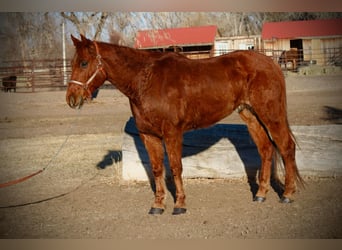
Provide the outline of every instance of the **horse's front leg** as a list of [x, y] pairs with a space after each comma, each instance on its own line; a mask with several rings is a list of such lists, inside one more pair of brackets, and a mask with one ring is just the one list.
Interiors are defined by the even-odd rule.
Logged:
[[186, 212], [185, 199], [185, 194], [183, 186], [182, 175], [182, 164], [181, 160], [182, 152], [182, 144], [183, 136], [181, 131], [174, 131], [173, 132], [171, 128], [164, 137], [165, 144], [171, 169], [173, 176], [176, 189], [176, 200], [173, 212], [174, 215], [182, 214]]
[[155, 200], [148, 214], [163, 214], [165, 207], [164, 200], [165, 202], [165, 190], [164, 167], [163, 163], [164, 153], [162, 141], [160, 138], [151, 135], [145, 134], [140, 133], [140, 136], [143, 142], [148, 153], [151, 165], [155, 183]]

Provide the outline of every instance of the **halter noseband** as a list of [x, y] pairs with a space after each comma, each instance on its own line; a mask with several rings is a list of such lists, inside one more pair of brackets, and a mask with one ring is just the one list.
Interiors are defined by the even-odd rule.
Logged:
[[96, 49], [96, 58], [98, 62], [97, 64], [97, 68], [96, 70], [88, 80], [86, 83], [83, 83], [79, 81], [73, 80], [69, 80], [69, 83], [73, 83], [81, 86], [86, 90], [87, 90], [90, 83], [100, 71], [104, 73], [105, 75], [105, 72], [102, 66], [101, 58], [102, 58], [100, 54], [99, 55], [99, 51], [97, 43], [94, 40], [94, 44]]

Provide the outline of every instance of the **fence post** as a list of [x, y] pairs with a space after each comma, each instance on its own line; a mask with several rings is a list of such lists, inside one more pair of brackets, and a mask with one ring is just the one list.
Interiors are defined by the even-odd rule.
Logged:
[[34, 65], [35, 61], [34, 63], [34, 59], [32, 59], [31, 68], [31, 82], [32, 92], [35, 92], [35, 85], [34, 76], [35, 78], [34, 70], [35, 66]]

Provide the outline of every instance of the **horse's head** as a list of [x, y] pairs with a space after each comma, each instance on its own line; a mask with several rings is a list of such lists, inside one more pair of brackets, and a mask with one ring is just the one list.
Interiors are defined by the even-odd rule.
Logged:
[[72, 67], [71, 80], [69, 81], [66, 96], [66, 100], [68, 104], [71, 108], [81, 108], [85, 100], [90, 100], [92, 92], [102, 85], [106, 79], [106, 73], [103, 68], [103, 61], [101, 57], [98, 45], [95, 41], [92, 41], [81, 35], [81, 40], [76, 39], [75, 37], [71, 36], [73, 42], [76, 49], [74, 57], [71, 64]]

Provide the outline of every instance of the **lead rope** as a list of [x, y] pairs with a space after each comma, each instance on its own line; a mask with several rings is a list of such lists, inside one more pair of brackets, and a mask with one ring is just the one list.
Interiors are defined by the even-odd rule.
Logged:
[[[69, 134], [60, 146], [54, 155], [46, 165], [46, 166], [39, 170], [29, 175], [10, 181], [3, 183], [0, 184], [0, 188], [2, 188], [17, 184], [25, 181], [45, 171], [58, 156], [67, 142], [70, 136]], [[2, 209], [20, 207], [37, 204], [47, 201], [62, 197], [67, 195], [77, 190], [81, 187], [86, 183], [95, 178], [98, 174], [99, 173], [96, 173], [88, 179], [82, 182], [72, 190], [65, 192], [61, 194], [46, 198], [35, 201], [30, 202], [4, 206], [0, 206], [0, 209]], [[72, 128], [72, 124], [70, 124], [69, 129]]]
[[[63, 148], [67, 142], [70, 136], [71, 135], [68, 135], [60, 146], [56, 152], [46, 165], [46, 166], [39, 170], [33, 173], [23, 177], [9, 181], [4, 183], [0, 183], [0, 188], [2, 188], [17, 184], [25, 181], [45, 171], [58, 156]], [[69, 129], [71, 126], [70, 124], [70, 126]]]
[[57, 157], [60, 153], [62, 149], [67, 142], [70, 136], [71, 135], [68, 135], [57, 151], [47, 164], [46, 166], [39, 170], [29, 175], [13, 180], [4, 183], [0, 183], [0, 188], [2, 188], [17, 184], [25, 181], [45, 171], [50, 165]]
[[[55, 154], [50, 160], [47, 165], [43, 168], [29, 175], [13, 180], [4, 183], [0, 183], [0, 188], [2, 188], [17, 184], [25, 181], [45, 171], [59, 154], [64, 146], [68, 140], [70, 136], [71, 135], [68, 135]], [[87, 89], [89, 84], [95, 77], [98, 73], [100, 71], [105, 74], [105, 72], [103, 69], [101, 60], [101, 56], [99, 53], [98, 44], [94, 41], [94, 43], [96, 50], [97, 55], [96, 58], [98, 62], [96, 71], [93, 74], [84, 85], [82, 82], [81, 82], [74, 80], [70, 80], [69, 82], [77, 84], [83, 86], [84, 89]], [[22, 206], [39, 203], [45, 201], [60, 197], [70, 193], [76, 190], [81, 187], [84, 183], [82, 183], [73, 190], [63, 194], [57, 196], [42, 200], [39, 201], [22, 204], [9, 206], [0, 207], [1, 208], [17, 207]], [[94, 178], [97, 174], [94, 175], [94, 176], [89, 179], [90, 180]]]

